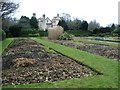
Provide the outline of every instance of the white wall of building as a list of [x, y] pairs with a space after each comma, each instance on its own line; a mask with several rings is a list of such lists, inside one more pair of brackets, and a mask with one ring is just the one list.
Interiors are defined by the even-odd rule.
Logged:
[[51, 20], [47, 17], [46, 19], [44, 14], [43, 17], [38, 19], [38, 22], [39, 28], [44, 30], [44, 31], [49, 28], [51, 28], [57, 26], [57, 25], [59, 21], [60, 20], [61, 20], [58, 14], [57, 13], [57, 17], [55, 17]]

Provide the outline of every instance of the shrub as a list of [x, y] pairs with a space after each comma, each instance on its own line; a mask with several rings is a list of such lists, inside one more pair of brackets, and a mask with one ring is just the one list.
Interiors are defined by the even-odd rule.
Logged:
[[36, 34], [29, 34], [29, 37], [39, 37], [40, 36], [39, 33], [34, 33]]
[[20, 36], [25, 37], [29, 37], [30, 34], [35, 34], [36, 32], [36, 30], [29, 28], [22, 28], [21, 31]]
[[63, 32], [63, 28], [60, 26], [56, 26], [58, 27], [50, 28], [48, 30], [48, 38], [51, 39], [58, 39], [59, 37]]
[[47, 37], [48, 35], [47, 29], [46, 31], [40, 30], [38, 32], [40, 37]]
[[73, 39], [73, 35], [66, 32], [63, 33], [63, 34], [59, 36], [59, 40], [72, 40]]
[[113, 35], [116, 36], [120, 36], [120, 27], [117, 28], [113, 31], [112, 32]]
[[91, 32], [90, 31], [78, 30], [69, 30], [65, 32], [75, 35], [73, 36], [90, 36], [91, 34]]
[[48, 35], [47, 31], [40, 30], [36, 29], [29, 28], [27, 29], [22, 29], [21, 32], [20, 36], [25, 37], [36, 37], [41, 36], [41, 37], [45, 36], [49, 36]]
[[28, 36], [37, 37], [39, 36], [39, 31], [37, 29], [27, 28], [23, 28], [22, 30], [21, 28], [21, 32], [20, 36], [25, 37], [30, 37]]
[[21, 32], [21, 26], [19, 25], [12, 25], [14, 26], [10, 26], [9, 30], [13, 37], [19, 37]]
[[0, 41], [4, 40], [6, 38], [6, 34], [4, 30], [0, 29]]
[[6, 33], [6, 37], [9, 37], [10, 38], [14, 36], [10, 33]]

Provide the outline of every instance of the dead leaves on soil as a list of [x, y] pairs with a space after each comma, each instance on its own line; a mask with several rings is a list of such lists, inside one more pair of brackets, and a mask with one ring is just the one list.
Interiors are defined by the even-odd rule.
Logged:
[[18, 67], [16, 68], [21, 67], [25, 67], [36, 64], [37, 62], [38, 61], [34, 59], [22, 58], [17, 58], [13, 60], [14, 65], [12, 66], [14, 67]]

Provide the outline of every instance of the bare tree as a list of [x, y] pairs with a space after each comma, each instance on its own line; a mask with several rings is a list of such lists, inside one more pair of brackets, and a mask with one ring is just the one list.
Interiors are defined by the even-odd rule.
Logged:
[[14, 2], [10, 0], [3, 0], [1, 1], [0, 2], [0, 28], [1, 28], [5, 30], [7, 30], [9, 28], [10, 24], [10, 16], [8, 15], [10, 15], [16, 11], [19, 7], [19, 4], [17, 4]]
[[17, 10], [19, 6], [20, 5], [13, 2], [7, 1], [8, 2], [3, 1], [1, 2], [0, 3], [0, 17], [4, 17], [10, 14], [15, 12], [16, 8]]
[[100, 24], [96, 22], [96, 20], [92, 21], [91, 21], [88, 26], [88, 30], [93, 31], [95, 29], [100, 27]]
[[62, 19], [66, 21], [70, 21], [71, 19], [71, 15], [66, 13], [62, 13], [61, 15]]

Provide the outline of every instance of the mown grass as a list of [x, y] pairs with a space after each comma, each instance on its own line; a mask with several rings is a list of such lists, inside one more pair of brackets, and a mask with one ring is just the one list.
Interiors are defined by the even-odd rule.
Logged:
[[103, 41], [92, 40], [86, 39], [83, 38], [82, 40], [82, 38], [78, 39], [75, 38], [73, 41], [76, 42], [81, 42], [90, 44], [94, 44], [105, 45], [107, 46], [118, 47], [118, 44], [116, 43], [114, 43]]
[[116, 41], [120, 41], [119, 38], [120, 37], [104, 37], [104, 40]]
[[47, 41], [37, 38], [31, 38], [37, 42], [42, 44], [49, 48], [50, 48], [54, 50], [71, 58], [72, 58], [77, 61], [103, 74], [104, 75], [99, 75], [88, 77], [79, 78], [68, 80], [59, 81], [53, 82], [37, 83], [22, 85], [14, 85], [6, 86], [3, 88], [14, 88], [12, 87], [19, 88], [118, 88], [118, 62], [116, 61], [111, 60], [113, 59], [108, 59], [104, 57], [88, 53], [89, 52], [82, 51], [72, 48], [57, 44], [53, 43], [54, 42]]
[[2, 53], [8, 46], [13, 40], [13, 38], [6, 38], [5, 40], [1, 41], [0, 42], [0, 55], [2, 55]]

